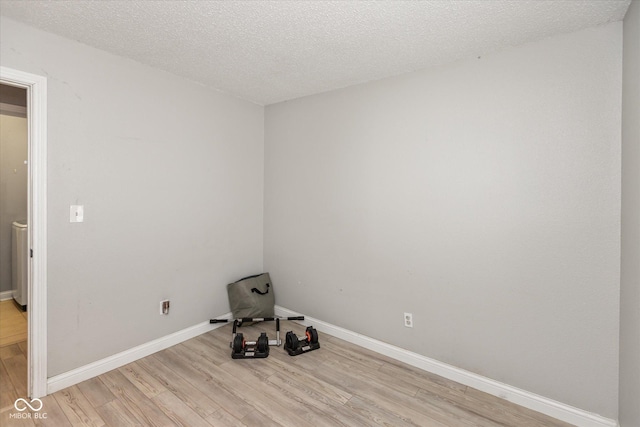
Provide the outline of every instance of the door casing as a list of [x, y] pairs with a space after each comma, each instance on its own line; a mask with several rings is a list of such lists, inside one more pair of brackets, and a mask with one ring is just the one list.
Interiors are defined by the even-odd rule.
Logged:
[[30, 399], [47, 396], [47, 193], [47, 81], [46, 77], [0, 66], [0, 83], [27, 89], [28, 158], [28, 239], [30, 247], [30, 259], [28, 273], [28, 358], [28, 392]]

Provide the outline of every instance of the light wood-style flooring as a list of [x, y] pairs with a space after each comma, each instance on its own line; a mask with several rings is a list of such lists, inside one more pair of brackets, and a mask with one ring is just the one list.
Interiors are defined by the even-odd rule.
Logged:
[[[231, 324], [218, 329], [41, 399], [44, 405], [40, 413], [46, 413], [47, 419], [12, 419], [13, 407], [6, 409], [4, 397], [0, 421], [1, 426], [67, 426], [71, 425], [110, 426], [297, 426], [374, 426], [495, 427], [499, 426], [548, 427], [569, 426], [564, 423], [451, 381], [425, 372], [320, 332], [321, 349], [293, 357], [288, 356], [282, 347], [272, 347], [267, 359], [231, 360], [230, 353]], [[270, 322], [240, 328], [247, 339], [255, 340], [263, 329], [271, 339], [275, 339], [274, 324]], [[291, 330], [304, 337], [304, 327], [290, 322], [282, 322], [283, 331]], [[13, 381], [13, 376], [4, 367], [1, 373], [3, 394], [7, 380]], [[25, 346], [15, 345], [3, 358], [19, 351], [24, 354]]]
[[0, 301], [0, 347], [21, 342], [27, 340], [27, 311], [24, 312], [18, 308], [13, 300], [6, 300], [4, 301]]
[[17, 307], [13, 300], [0, 301], [0, 412], [2, 416], [0, 420], [0, 426], [10, 425], [3, 420], [6, 411], [13, 409], [14, 402], [19, 397], [26, 397], [27, 393], [27, 312], [24, 312]]

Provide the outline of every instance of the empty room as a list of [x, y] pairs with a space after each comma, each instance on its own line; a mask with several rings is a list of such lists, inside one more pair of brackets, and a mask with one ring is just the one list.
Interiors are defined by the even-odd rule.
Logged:
[[640, 0], [233, 1], [0, 0], [0, 426], [229, 426], [640, 427]]

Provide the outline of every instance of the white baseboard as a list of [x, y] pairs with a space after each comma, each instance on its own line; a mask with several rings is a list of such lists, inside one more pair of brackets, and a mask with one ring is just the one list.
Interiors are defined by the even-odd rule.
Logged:
[[10, 291], [6, 291], [0, 292], [0, 301], [3, 301], [8, 300], [13, 298], [13, 290], [8, 290]]
[[[51, 377], [47, 380], [47, 394], [50, 394], [107, 372], [187, 340], [225, 325], [227, 323], [211, 324], [207, 321], [157, 339], [122, 352], [89, 364], [62, 374]], [[222, 319], [232, 319], [231, 312], [215, 318]]]
[[[509, 385], [491, 379], [389, 344], [374, 339], [305, 315], [305, 321], [298, 322], [308, 326], [312, 325], [319, 331], [350, 342], [418, 368], [438, 375], [533, 410], [580, 427], [617, 427], [618, 423], [614, 420], [603, 417]], [[301, 316], [301, 314], [276, 305], [275, 314], [282, 317]]]
[[[438, 375], [566, 422], [582, 427], [619, 427], [616, 421], [553, 400], [482, 376], [374, 339], [305, 315], [305, 320], [299, 323], [313, 326], [318, 330], [418, 368]], [[49, 378], [47, 382], [49, 394], [97, 376], [217, 328], [225, 324], [211, 324], [207, 321], [92, 363], [65, 373]], [[282, 317], [301, 316], [302, 314], [276, 305], [275, 314]], [[231, 312], [217, 318], [232, 319]]]

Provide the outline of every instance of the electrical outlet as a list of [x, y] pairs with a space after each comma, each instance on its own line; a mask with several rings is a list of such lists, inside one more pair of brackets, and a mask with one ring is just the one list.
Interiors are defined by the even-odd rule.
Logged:
[[414, 327], [413, 326], [413, 322], [412, 313], [406, 313], [405, 311], [404, 316], [404, 326], [410, 328]]
[[164, 300], [160, 302], [160, 314], [163, 315], [167, 315], [169, 314], [170, 302], [169, 300]]

